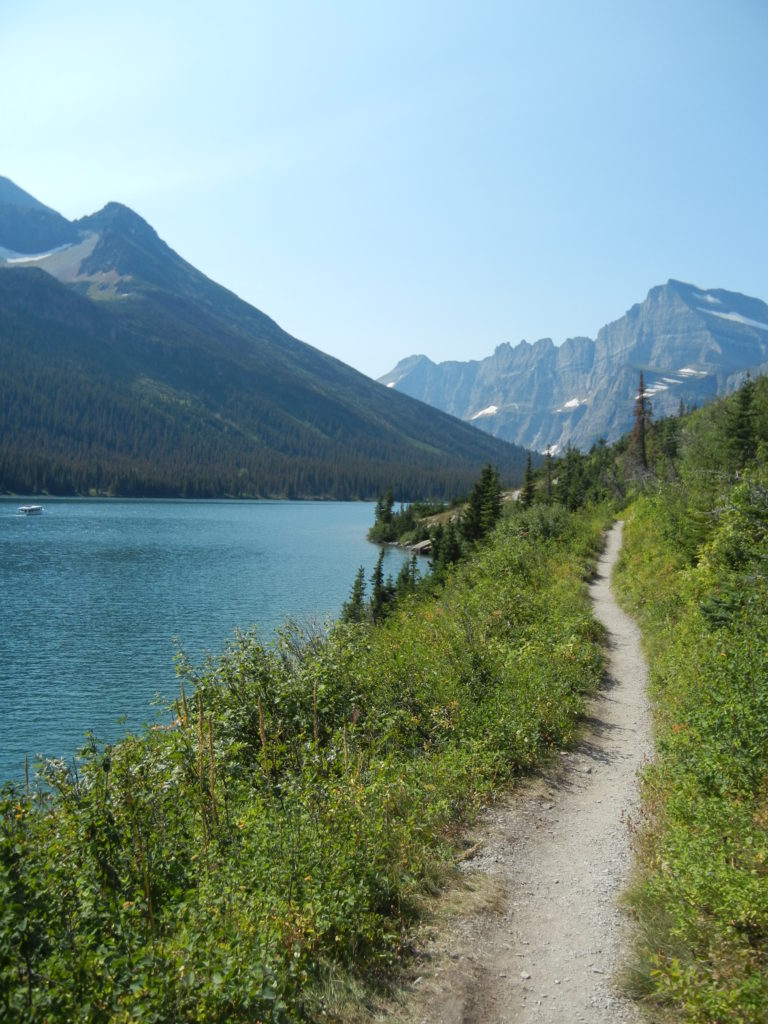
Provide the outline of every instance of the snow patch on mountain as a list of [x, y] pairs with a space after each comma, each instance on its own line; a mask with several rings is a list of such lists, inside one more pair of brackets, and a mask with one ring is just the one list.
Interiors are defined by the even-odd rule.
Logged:
[[498, 406], [494, 405], [490, 405], [471, 416], [470, 421], [476, 420], [483, 417], [493, 416], [498, 413]]
[[752, 319], [735, 312], [723, 312], [706, 309], [702, 307], [696, 307], [701, 311], [722, 319], [757, 328], [768, 331], [768, 323], [766, 323]]
[[586, 399], [582, 400], [577, 397], [569, 400], [560, 407], [555, 410], [556, 413], [560, 413], [577, 408], [581, 405], [586, 403]]
[[[45, 271], [64, 283], [71, 283], [81, 277], [80, 269], [83, 262], [94, 250], [99, 239], [98, 232], [89, 232], [76, 243], [67, 243], [45, 252], [32, 255], [19, 254], [6, 248], [0, 248], [0, 264], [7, 266], [36, 266]], [[114, 271], [109, 273], [113, 279], [112, 284], [122, 278]], [[95, 281], [100, 275], [90, 275], [86, 279]], [[100, 288], [104, 282], [99, 282]]]
[[72, 247], [73, 243], [66, 243], [62, 245], [41, 253], [29, 255], [21, 254], [12, 250], [0, 247], [0, 259], [10, 265], [20, 265], [42, 261], [55, 254], [66, 250]]

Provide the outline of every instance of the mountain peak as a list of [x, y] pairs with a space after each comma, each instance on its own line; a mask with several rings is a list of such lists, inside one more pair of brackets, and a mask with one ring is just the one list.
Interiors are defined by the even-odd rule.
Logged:
[[0, 204], [23, 209], [31, 209], [53, 213], [51, 209], [43, 204], [30, 194], [23, 190], [7, 177], [0, 176]]
[[157, 239], [157, 234], [150, 224], [128, 206], [118, 202], [110, 201], [100, 210], [95, 213], [79, 219], [76, 223], [80, 228], [101, 233], [111, 229], [129, 235]]
[[[74, 224], [59, 218], [75, 239], [56, 246], [48, 237], [23, 250], [40, 221], [59, 216], [33, 206], [0, 206], [0, 391], [11, 380], [16, 401], [0, 405], [0, 434], [14, 437], [14, 462], [0, 465], [0, 488], [30, 493], [46, 489], [156, 495], [371, 498], [392, 484], [404, 499], [465, 494], [485, 462], [497, 464], [510, 481], [522, 479], [524, 452], [390, 390], [286, 334], [272, 320], [202, 274], [173, 251], [143, 219], [126, 206], [114, 202]], [[4, 191], [19, 200], [11, 184]], [[36, 255], [17, 260], [22, 251]]]
[[638, 370], [644, 370], [647, 392], [653, 396], [655, 416], [676, 414], [681, 399], [689, 406], [728, 392], [742, 380], [746, 369], [756, 375], [768, 369], [768, 306], [759, 299], [720, 289], [704, 288], [674, 279], [649, 289], [645, 300], [632, 306], [624, 316], [601, 328], [596, 339], [572, 338], [556, 348], [548, 338], [531, 345], [524, 341], [513, 347], [499, 345], [487, 359], [438, 364], [423, 374], [421, 363], [410, 369], [407, 358], [398, 364], [398, 371], [382, 379], [406, 394], [480, 426], [492, 434], [528, 448], [564, 447], [568, 442], [587, 448], [601, 437], [612, 441], [631, 428]]

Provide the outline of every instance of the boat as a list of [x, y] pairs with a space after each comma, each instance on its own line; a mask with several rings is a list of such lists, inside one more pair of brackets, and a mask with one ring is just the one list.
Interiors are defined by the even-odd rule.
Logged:
[[26, 505], [19, 506], [17, 510], [18, 514], [27, 515], [40, 515], [43, 511], [43, 506], [32, 504], [24, 504]]

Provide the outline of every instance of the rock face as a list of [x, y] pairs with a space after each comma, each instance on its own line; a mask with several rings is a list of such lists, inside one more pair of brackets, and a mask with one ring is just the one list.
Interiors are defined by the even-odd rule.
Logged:
[[493, 355], [479, 361], [434, 363], [423, 355], [403, 359], [381, 382], [483, 428], [495, 436], [540, 451], [562, 449], [568, 442], [585, 450], [602, 437], [611, 442], [632, 428], [633, 406], [641, 370], [656, 419], [677, 412], [681, 401], [690, 408], [736, 388], [748, 370], [755, 375], [768, 369], [768, 306], [761, 300], [722, 290], [704, 290], [672, 280], [651, 290], [643, 303], [636, 304], [620, 319], [602, 328], [595, 339], [572, 337], [557, 348], [551, 340], [498, 346]]

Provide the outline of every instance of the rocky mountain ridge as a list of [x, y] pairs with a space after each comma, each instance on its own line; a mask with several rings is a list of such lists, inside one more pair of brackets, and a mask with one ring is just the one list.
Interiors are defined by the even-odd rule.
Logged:
[[674, 279], [651, 289], [644, 301], [633, 306], [623, 317], [601, 328], [595, 340], [577, 336], [556, 347], [550, 339], [516, 345], [502, 344], [486, 359], [435, 364], [425, 356], [408, 356], [379, 381], [474, 424], [496, 436], [538, 451], [563, 449], [568, 443], [586, 450], [601, 437], [612, 442], [631, 428], [633, 405], [641, 370], [656, 417], [671, 415], [683, 405], [701, 404], [738, 386], [747, 371], [755, 375], [768, 370], [768, 305], [758, 299], [720, 289], [704, 289]]

